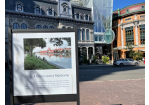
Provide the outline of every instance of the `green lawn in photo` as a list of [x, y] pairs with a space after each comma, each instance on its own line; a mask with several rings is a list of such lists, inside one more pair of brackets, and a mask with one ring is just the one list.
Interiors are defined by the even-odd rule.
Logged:
[[49, 63], [42, 60], [38, 58], [37, 58], [34, 56], [31, 57], [30, 54], [28, 54], [25, 59], [24, 64], [25, 67], [23, 68], [26, 70], [35, 70], [48, 69], [59, 69], [59, 68], [51, 64], [49, 64]]

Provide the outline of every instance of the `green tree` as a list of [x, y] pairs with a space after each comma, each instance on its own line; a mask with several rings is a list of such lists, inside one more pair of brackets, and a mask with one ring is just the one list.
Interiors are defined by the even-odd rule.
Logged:
[[102, 56], [102, 59], [103, 63], [109, 63], [109, 57], [107, 56]]
[[55, 43], [52, 45], [56, 46], [60, 46], [63, 45], [64, 41], [63, 43], [64, 39], [66, 42], [67, 40], [68, 46], [71, 46], [71, 38], [50, 38], [49, 42], [51, 43]]
[[142, 60], [143, 56], [142, 53], [138, 52], [134, 52], [136, 53], [134, 55], [136, 56], [134, 56], [135, 60], [140, 61], [138, 60]]
[[43, 48], [46, 47], [46, 43], [44, 39], [42, 38], [37, 38], [33, 39], [24, 39], [24, 51], [26, 51], [30, 52], [32, 58], [32, 53], [34, 52], [32, 52], [35, 47], [39, 47]]
[[126, 50], [130, 51], [129, 52], [129, 57], [133, 58], [135, 55], [135, 51], [133, 51], [133, 48], [135, 48], [131, 45], [127, 44], [126, 46]]

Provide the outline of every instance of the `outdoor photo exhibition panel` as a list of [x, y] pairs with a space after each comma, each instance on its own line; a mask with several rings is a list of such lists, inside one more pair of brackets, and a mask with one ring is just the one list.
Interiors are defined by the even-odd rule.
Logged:
[[10, 63], [11, 61], [10, 68], [10, 83], [12, 87], [11, 88], [11, 104], [20, 103], [28, 103], [49, 102], [58, 102], [77, 101], [78, 105], [79, 105], [79, 92], [78, 73], [77, 40], [76, 29], [62, 30], [59, 29], [49, 30], [42, 29], [38, 30], [34, 29], [20, 30], [9, 29], [10, 34], [9, 37], [10, 37], [9, 44], [11, 48], [10, 51]]

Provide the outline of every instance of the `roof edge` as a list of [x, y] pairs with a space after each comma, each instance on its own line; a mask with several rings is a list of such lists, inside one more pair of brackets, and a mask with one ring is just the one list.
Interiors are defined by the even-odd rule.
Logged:
[[92, 11], [91, 10], [93, 9], [85, 7], [72, 4], [71, 3], [72, 7], [76, 7], [88, 10]]
[[[141, 4], [145, 4], [145, 2], [140, 2], [142, 3], [133, 4], [125, 7], [121, 9], [120, 10], [120, 11], [129, 7], [130, 7]], [[114, 12], [113, 10], [113, 13], [117, 11], [119, 10], [115, 10]]]

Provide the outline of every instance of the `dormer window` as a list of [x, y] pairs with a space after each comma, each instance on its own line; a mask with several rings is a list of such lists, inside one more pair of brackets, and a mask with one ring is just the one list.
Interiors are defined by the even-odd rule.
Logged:
[[85, 15], [85, 20], [88, 20], [88, 15]]
[[23, 4], [20, 2], [18, 2], [14, 5], [16, 5], [16, 11], [23, 12]]
[[49, 15], [52, 15], [52, 9], [49, 9], [48, 13], [49, 11]]
[[17, 10], [20, 11], [22, 11], [22, 7], [19, 3], [17, 6]]
[[76, 14], [76, 19], [79, 19], [79, 13]]
[[40, 6], [37, 6], [37, 4], [34, 8], [34, 12], [37, 14], [41, 14], [41, 10]]
[[67, 12], [68, 10], [67, 11], [68, 7], [68, 4], [66, 3], [62, 3], [61, 6], [62, 4], [63, 12]]
[[66, 6], [63, 6], [63, 11], [66, 12]]
[[51, 7], [47, 9], [47, 15], [52, 16], [54, 16], [54, 9], [52, 9]]
[[36, 13], [39, 14], [40, 14], [40, 8], [38, 7], [36, 7]]

